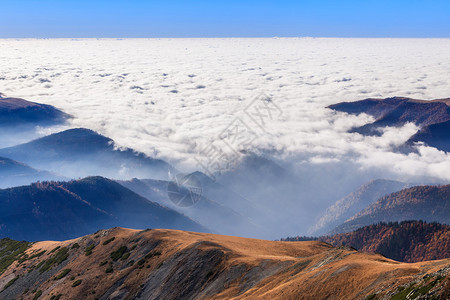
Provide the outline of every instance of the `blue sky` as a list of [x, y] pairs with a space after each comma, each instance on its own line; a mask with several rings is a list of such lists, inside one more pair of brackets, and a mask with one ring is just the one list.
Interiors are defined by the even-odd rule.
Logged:
[[0, 38], [50, 37], [253, 37], [294, 36], [337, 37], [450, 37], [450, 0], [377, 0], [351, 0], [271, 1], [229, 0], [225, 1], [205, 0], [169, 0], [153, 1], [131, 0], [126, 1], [110, 0], [106, 1], [84, 0], [0, 0]]

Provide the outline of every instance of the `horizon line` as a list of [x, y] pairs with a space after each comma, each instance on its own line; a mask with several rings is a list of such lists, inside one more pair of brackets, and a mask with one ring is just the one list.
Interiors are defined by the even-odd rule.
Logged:
[[116, 37], [0, 37], [0, 40], [15, 39], [13, 40], [30, 39], [96, 39], [450, 39], [450, 36], [422, 37], [421, 36], [415, 37], [391, 36], [235, 36], [213, 37], [204, 36], [204, 37], [199, 36], [185, 37], [169, 37], [171, 36], [163, 37], [122, 37], [118, 36]]

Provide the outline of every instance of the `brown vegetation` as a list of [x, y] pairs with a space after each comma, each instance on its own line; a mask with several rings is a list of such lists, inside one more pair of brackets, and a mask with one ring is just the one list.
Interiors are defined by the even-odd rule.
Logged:
[[[411, 288], [418, 295], [433, 295], [439, 297], [448, 291], [447, 282], [450, 260], [406, 264], [387, 259], [380, 255], [362, 253], [346, 248], [335, 248], [323, 242], [280, 242], [171, 230], [149, 230], [141, 231], [116, 228], [65, 242], [41, 242], [33, 244], [26, 252], [29, 258], [12, 263], [0, 277], [0, 299], [33, 299], [38, 292], [40, 299], [137, 299], [209, 299], [213, 298], [284, 299], [341, 299], [388, 298]], [[86, 249], [92, 244], [96, 245], [89, 256], [85, 255]], [[4, 288], [14, 278], [14, 283]], [[32, 256], [37, 253], [44, 253], [38, 256]], [[49, 269], [42, 270], [43, 265]]]

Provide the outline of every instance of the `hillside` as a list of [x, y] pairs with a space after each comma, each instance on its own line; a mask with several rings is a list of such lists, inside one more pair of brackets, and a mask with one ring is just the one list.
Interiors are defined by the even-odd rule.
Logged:
[[169, 170], [174, 170], [169, 164], [161, 160], [151, 158], [144, 154], [135, 152], [131, 149], [117, 149], [114, 144], [114, 141], [91, 130], [80, 128], [68, 130], [50, 135], [27, 143], [12, 147], [0, 149], [0, 155], [12, 159], [23, 162], [37, 169], [43, 169], [54, 172], [66, 177], [75, 178], [98, 175], [118, 179], [127, 179], [135, 177], [142, 178], [152, 178], [167, 179]]
[[407, 184], [402, 182], [387, 180], [382, 180], [380, 179], [371, 181], [361, 186], [358, 190], [339, 200], [325, 211], [315, 225], [309, 230], [311, 235], [320, 235], [324, 234], [335, 227], [339, 225], [383, 196], [407, 187]]
[[446, 260], [408, 264], [395, 262], [378, 255], [361, 253], [345, 248], [334, 248], [323, 242], [278, 242], [169, 230], [150, 230], [142, 231], [116, 228], [109, 230], [103, 230], [88, 236], [64, 242], [40, 242], [30, 245], [23, 255], [23, 244], [12, 245], [10, 240], [5, 244], [17, 250], [7, 257], [12, 262], [0, 276], [0, 299], [15, 299], [21, 297], [25, 299], [203, 299], [220, 298], [261, 299], [345, 299], [380, 299], [396, 295], [399, 299], [410, 293], [414, 296], [432, 295], [437, 299], [445, 299], [449, 294], [449, 278], [450, 260]]
[[43, 182], [25, 186], [0, 190], [0, 237], [9, 237], [14, 239], [31, 241], [42, 240], [62, 240], [84, 235], [105, 227], [123, 226], [135, 228], [165, 228], [206, 231], [206, 229], [185, 216], [146, 199], [138, 195], [115, 182], [101, 177], [91, 177], [85, 179], [67, 182]]
[[379, 253], [391, 259], [406, 262], [414, 262], [450, 258], [450, 226], [437, 223], [428, 223], [421, 221], [404, 221], [402, 222], [380, 223], [363, 227], [352, 232], [333, 235], [334, 236], [324, 236], [317, 238], [298, 237], [282, 239], [288, 241], [317, 240], [329, 243], [335, 246], [345, 246], [352, 247], [360, 251], [372, 253]]
[[349, 232], [364, 226], [374, 224], [380, 222], [390, 222], [408, 220], [423, 220], [429, 222], [437, 222], [445, 224], [450, 224], [450, 184], [443, 186], [418, 186], [406, 189], [393, 193], [381, 198], [371, 205], [332, 230], [330, 234]]
[[422, 127], [445, 122], [450, 121], [450, 114], [449, 99], [441, 99], [430, 101], [424, 101], [407, 98], [397, 97], [382, 99], [368, 99], [352, 102], [344, 102], [328, 106], [333, 110], [345, 112], [353, 114], [367, 113], [375, 118], [375, 122], [350, 130], [356, 132], [366, 135], [377, 135], [382, 127], [391, 126], [398, 127], [410, 122]]
[[0, 126], [6, 126], [11, 127], [16, 126], [29, 125], [33, 126], [40, 125], [42, 126], [47, 125], [52, 125], [64, 123], [70, 116], [52, 106], [32, 102], [17, 98], [10, 98], [0, 97]]

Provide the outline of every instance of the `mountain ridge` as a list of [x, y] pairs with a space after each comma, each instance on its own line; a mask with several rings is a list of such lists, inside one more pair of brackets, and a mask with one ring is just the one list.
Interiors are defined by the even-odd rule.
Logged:
[[15, 245], [16, 252], [8, 257], [10, 263], [0, 275], [0, 297], [10, 299], [14, 298], [93, 299], [197, 299], [226, 298], [255, 299], [326, 299], [333, 296], [339, 299], [367, 299], [399, 297], [405, 293], [417, 296], [445, 299], [450, 292], [449, 281], [450, 259], [410, 264], [396, 262], [376, 254], [361, 253], [348, 248], [335, 248], [323, 242], [278, 242], [182, 231], [154, 229], [142, 231], [118, 228], [98, 231], [94, 234], [63, 242], [40, 242], [29, 245], [24, 251], [21, 244]]

